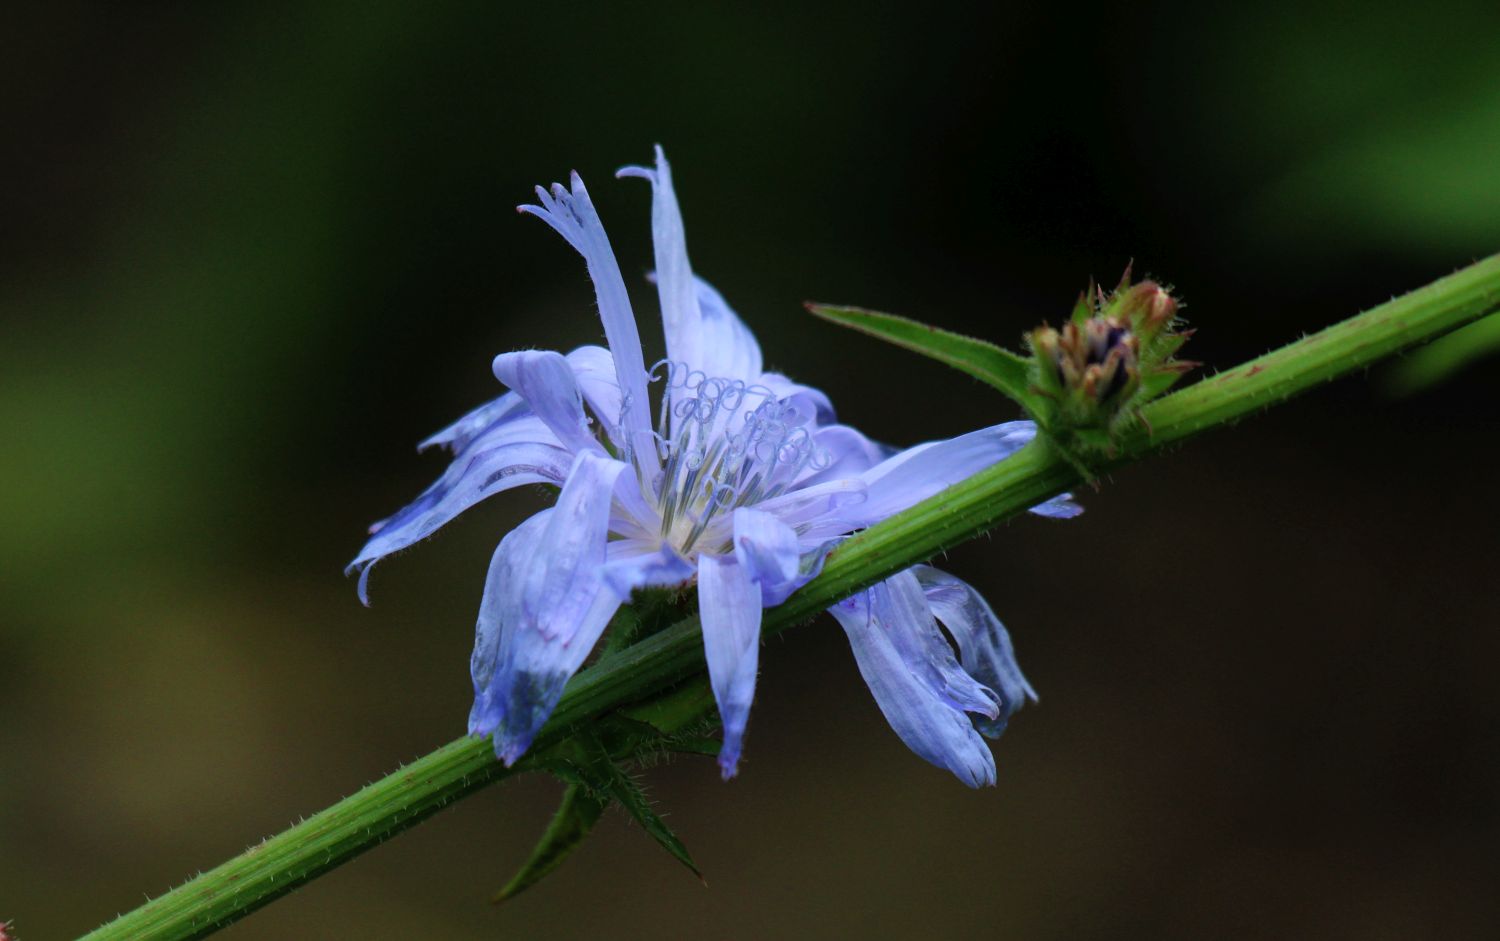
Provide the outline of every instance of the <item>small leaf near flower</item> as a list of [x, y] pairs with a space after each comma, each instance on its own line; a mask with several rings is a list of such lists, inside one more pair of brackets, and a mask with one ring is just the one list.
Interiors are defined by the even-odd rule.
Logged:
[[986, 341], [951, 332], [904, 317], [852, 307], [843, 307], [808, 303], [806, 308], [816, 316], [856, 330], [943, 362], [991, 385], [1029, 410], [1036, 393], [1030, 389], [1029, 363], [1025, 358]]
[[506, 901], [533, 885], [558, 867], [582, 842], [596, 824], [607, 804], [581, 784], [570, 784], [566, 790], [561, 804], [540, 841], [523, 867], [491, 900], [494, 904]]

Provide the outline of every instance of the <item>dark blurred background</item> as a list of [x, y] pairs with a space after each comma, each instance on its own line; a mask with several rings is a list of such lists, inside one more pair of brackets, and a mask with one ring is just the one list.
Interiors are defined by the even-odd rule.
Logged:
[[[695, 262], [758, 332], [770, 365], [828, 390], [848, 422], [903, 445], [1014, 417], [1006, 402], [964, 376], [810, 319], [805, 298], [880, 307], [1004, 341], [1065, 310], [1090, 275], [1112, 280], [1127, 261], [1178, 286], [1198, 334], [1187, 352], [1219, 369], [1361, 310], [1500, 248], [1500, 8], [1490, 1], [1417, 6], [1318, 2], [1229, 13], [1184, 3], [1061, 5], [500, 5], [451, 3], [132, 5], [57, 3], [6, 10], [0, 72], [0, 911], [27, 941], [75, 936], [464, 731], [472, 622], [496, 537], [540, 505], [539, 494], [504, 495], [375, 573], [369, 611], [340, 572], [368, 525], [413, 497], [443, 466], [412, 444], [497, 391], [489, 359], [513, 347], [569, 348], [601, 338], [582, 262], [547, 228], [511, 207], [575, 167], [591, 184], [654, 347], [647, 186], [610, 177], [663, 142], [674, 163]], [[1009, 626], [1041, 698], [998, 744], [999, 787], [973, 793], [903, 749], [862, 687], [841, 632], [827, 619], [769, 645], [741, 778], [723, 785], [709, 760], [686, 760], [648, 772], [652, 792], [709, 876], [706, 890], [617, 814], [555, 877], [500, 910], [484, 901], [524, 859], [559, 794], [554, 781], [527, 778], [483, 793], [230, 929], [229, 938], [1136, 938], [1493, 938], [1500, 925], [1500, 771], [1494, 361], [1479, 360], [1427, 390], [1397, 397], [1382, 368], [1113, 476], [1073, 524], [1022, 518], [950, 554], [945, 566], [982, 587]]]

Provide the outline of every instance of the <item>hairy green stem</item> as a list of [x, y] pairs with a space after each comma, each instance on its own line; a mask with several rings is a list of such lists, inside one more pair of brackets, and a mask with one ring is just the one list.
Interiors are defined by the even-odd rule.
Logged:
[[[463, 738], [448, 744], [88, 935], [89, 941], [171, 941], [205, 936], [422, 820], [449, 803], [525, 767], [507, 769], [493, 758], [488, 741]], [[1397, 299], [1157, 401], [1145, 408], [1139, 428], [1124, 440], [1110, 467], [1128, 463], [1204, 430], [1230, 422], [1449, 331], [1500, 308], [1500, 256], [1493, 256]], [[807, 620], [848, 595], [977, 534], [1081, 482], [1078, 473], [1041, 441], [1008, 459], [851, 538], [830, 557], [822, 574], [764, 617], [763, 633], [768, 637]], [[575, 677], [533, 749], [534, 754], [566, 737], [570, 729], [626, 705], [641, 702], [701, 673], [704, 663], [697, 618], [690, 618], [610, 655]]]

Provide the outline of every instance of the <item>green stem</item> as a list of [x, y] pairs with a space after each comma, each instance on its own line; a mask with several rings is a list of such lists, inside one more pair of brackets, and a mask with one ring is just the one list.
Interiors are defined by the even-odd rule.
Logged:
[[[495, 761], [487, 741], [460, 738], [86, 936], [91, 941], [163, 941], [205, 936], [422, 820], [447, 804], [514, 772]], [[1124, 441], [1111, 466], [1128, 463], [1206, 429], [1222, 425], [1447, 332], [1500, 307], [1500, 256], [1494, 256], [1332, 327], [1152, 403], [1144, 410], [1142, 427]], [[823, 573], [779, 607], [766, 611], [762, 632], [768, 637], [805, 621], [850, 594], [989, 528], [1081, 482], [1078, 473], [1041, 442], [848, 540], [829, 559]], [[576, 676], [534, 747], [534, 754], [567, 736], [570, 728], [623, 706], [644, 700], [702, 672], [704, 663], [697, 619], [689, 618], [605, 658]]]

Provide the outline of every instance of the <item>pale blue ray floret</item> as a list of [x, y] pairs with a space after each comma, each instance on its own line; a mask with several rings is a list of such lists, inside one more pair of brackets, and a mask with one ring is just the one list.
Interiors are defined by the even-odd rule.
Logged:
[[[648, 371], [630, 301], [604, 229], [580, 177], [537, 191], [538, 204], [519, 207], [546, 222], [583, 256], [594, 285], [608, 347], [584, 346], [571, 352], [521, 351], [497, 356], [493, 373], [510, 390], [422, 443], [452, 450], [453, 464], [415, 502], [371, 529], [372, 537], [353, 561], [362, 600], [373, 563], [422, 539], [485, 497], [525, 484], [544, 483], [561, 487], [555, 502], [504, 536], [491, 562], [479, 612], [471, 670], [475, 694], [469, 732], [492, 735], [497, 757], [512, 765], [526, 750], [613, 616], [638, 587], [697, 584], [706, 659], [724, 730], [719, 762], [725, 778], [735, 774], [755, 686], [762, 610], [779, 604], [818, 573], [828, 552], [841, 540], [1009, 456], [1034, 437], [1034, 425], [1018, 420], [896, 452], [839, 423], [825, 394], [764, 369], [759, 343], [719, 294], [691, 271], [669, 166], [658, 147], [655, 168], [627, 167], [618, 176], [646, 178], [653, 186], [652, 229], [667, 356]], [[861, 673], [893, 729], [914, 752], [973, 786], [995, 782], [995, 761], [979, 733], [997, 737], [1010, 715], [1035, 694], [1016, 664], [1006, 629], [970, 585], [933, 568], [918, 565], [829, 609], [847, 633]], [[1066, 494], [1032, 509], [1039, 515], [1066, 518], [1081, 511]], [[655, 420], [648, 389], [660, 385]]]

